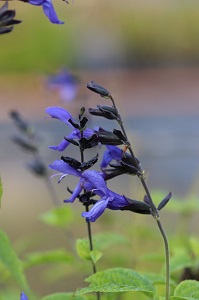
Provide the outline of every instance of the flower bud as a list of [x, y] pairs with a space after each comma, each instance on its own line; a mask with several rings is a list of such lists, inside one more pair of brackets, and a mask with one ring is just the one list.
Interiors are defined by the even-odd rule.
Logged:
[[111, 96], [110, 92], [103, 87], [99, 85], [93, 81], [91, 81], [87, 84], [87, 88], [94, 92], [98, 94], [100, 94], [100, 96], [106, 98], [110, 98]]

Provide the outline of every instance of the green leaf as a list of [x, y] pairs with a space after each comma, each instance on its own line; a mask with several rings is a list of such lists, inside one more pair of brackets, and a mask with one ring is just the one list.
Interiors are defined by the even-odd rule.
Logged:
[[87, 299], [83, 296], [77, 296], [73, 294], [75, 293], [56, 293], [54, 294], [48, 295], [42, 298], [41, 300], [74, 300], [72, 299], [77, 300], [83, 300]]
[[79, 295], [92, 292], [100, 292], [117, 293], [131, 291], [138, 292], [142, 292], [149, 296], [153, 296], [155, 293], [155, 289], [151, 281], [146, 277], [130, 269], [120, 268], [112, 268], [114, 269], [109, 269], [95, 274], [87, 278], [85, 281], [91, 283], [88, 287], [77, 290], [76, 294]]
[[71, 224], [74, 218], [73, 212], [71, 208], [68, 206], [63, 206], [61, 207], [55, 208], [47, 212], [43, 213], [40, 217], [40, 218], [45, 224], [58, 227], [65, 228], [70, 224]]
[[102, 256], [102, 252], [101, 252], [97, 250], [92, 250], [94, 251], [90, 251], [90, 256], [93, 262], [96, 263]]
[[0, 178], [0, 209], [1, 207], [1, 200], [3, 193], [3, 187], [1, 179], [1, 176]]
[[[103, 250], [103, 249], [116, 244], [125, 244], [129, 242], [127, 238], [121, 235], [109, 233], [102, 233], [104, 234], [93, 235], [93, 247], [96, 252], [96, 250], [100, 252]], [[76, 249], [78, 254], [80, 258], [87, 260], [92, 260], [90, 253], [90, 250], [89, 243], [88, 239], [77, 239], [76, 244]]]
[[176, 288], [174, 292], [174, 296], [170, 297], [173, 300], [198, 300], [199, 298], [199, 282], [194, 280], [184, 280], [186, 281], [182, 281]]
[[63, 249], [59, 249], [57, 250], [53, 250], [45, 252], [37, 252], [27, 255], [26, 259], [24, 262], [24, 266], [25, 268], [33, 266], [38, 265], [49, 263], [61, 263], [59, 262], [66, 263], [71, 262], [72, 258], [72, 256], [64, 250]]
[[26, 280], [25, 275], [23, 272], [22, 262], [20, 261], [12, 247], [8, 238], [6, 234], [1, 230], [0, 231], [0, 260], [5, 268], [14, 279], [20, 288], [22, 290], [27, 293], [29, 293], [29, 289], [28, 284]]
[[77, 239], [76, 242], [76, 249], [79, 256], [81, 258], [85, 260], [92, 260], [90, 254], [89, 243], [87, 239]]

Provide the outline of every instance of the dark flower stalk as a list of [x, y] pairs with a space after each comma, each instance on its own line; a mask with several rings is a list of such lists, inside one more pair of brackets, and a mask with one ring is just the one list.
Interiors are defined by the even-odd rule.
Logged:
[[[156, 221], [161, 234], [164, 242], [165, 254], [166, 274], [166, 283], [165, 300], [169, 300], [170, 288], [170, 261], [169, 246], [167, 237], [165, 232], [162, 226], [159, 215], [158, 210], [153, 202], [150, 192], [146, 183], [145, 180], [143, 172], [138, 172], [137, 175], [139, 178], [146, 193], [147, 197], [147, 201], [150, 206], [152, 215]], [[139, 168], [136, 158], [134, 154], [130, 143], [127, 136], [123, 123], [121, 116], [118, 113], [117, 120], [117, 121], [120, 126], [122, 132], [124, 136], [125, 136], [127, 140], [126, 147], [129, 151], [132, 157], [134, 164], [137, 165], [138, 170]], [[114, 109], [117, 110], [117, 109], [114, 98], [110, 93], [109, 97], [112, 102]]]
[[[144, 173], [141, 168], [139, 161], [135, 156], [125, 130], [122, 119], [118, 112], [115, 102], [114, 98], [108, 90], [92, 81], [87, 84], [87, 88], [105, 98], [110, 99], [112, 103], [112, 107], [106, 107], [98, 106], [98, 108], [94, 110], [91, 109], [90, 112], [91, 114], [100, 116], [104, 117], [108, 119], [113, 119], [117, 121], [122, 131], [115, 131], [114, 129], [114, 133], [121, 140], [124, 145], [124, 151], [129, 150], [132, 160], [134, 166], [136, 171], [135, 175], [136, 174], [140, 180], [143, 187], [146, 193], [145, 199], [143, 204], [139, 203], [136, 207], [137, 212], [145, 213], [149, 213], [153, 216], [156, 221], [164, 242], [165, 253], [166, 273], [166, 282], [165, 300], [169, 300], [170, 288], [170, 265], [169, 260], [170, 258], [168, 241], [167, 237], [161, 223], [159, 215], [159, 210], [164, 207], [171, 197], [171, 193], [161, 201], [157, 209], [153, 202], [152, 198], [144, 177]], [[134, 203], [129, 201], [129, 205], [125, 207], [121, 208], [121, 210], [130, 210], [136, 212], [132, 209], [135, 205], [135, 200]]]

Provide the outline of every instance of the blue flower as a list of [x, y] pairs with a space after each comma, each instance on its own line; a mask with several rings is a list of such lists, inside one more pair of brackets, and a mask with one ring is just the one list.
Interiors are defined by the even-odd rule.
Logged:
[[26, 293], [22, 292], [20, 298], [20, 300], [28, 300], [28, 297], [24, 294]]
[[114, 192], [108, 189], [105, 181], [103, 177], [103, 173], [92, 170], [87, 170], [82, 173], [61, 160], [57, 160], [48, 166], [52, 169], [58, 171], [62, 173], [60, 180], [64, 177], [69, 174], [75, 176], [80, 177], [80, 179], [70, 198], [63, 202], [72, 202], [78, 197], [82, 190], [86, 190], [88, 192], [92, 192], [100, 197], [100, 198], [93, 206], [89, 212], [82, 212], [82, 216], [86, 218], [87, 221], [94, 222], [99, 217], [100, 217], [106, 208], [113, 210], [119, 210], [123, 207], [127, 206], [129, 203], [125, 197]]
[[105, 150], [100, 166], [102, 167], [100, 168], [106, 168], [111, 161], [114, 160], [119, 161], [121, 160], [123, 156], [123, 152], [122, 149], [119, 148], [115, 146], [110, 145], [106, 145], [107, 149], [108, 150]]
[[[81, 134], [79, 129], [75, 128], [74, 127], [69, 121], [70, 120], [74, 123], [73, 117], [71, 115], [68, 111], [61, 107], [50, 107], [46, 109], [46, 113], [47, 113], [53, 118], [58, 119], [63, 122], [67, 124], [74, 129], [72, 131], [66, 138], [69, 139], [79, 139], [81, 138]], [[49, 148], [53, 149], [54, 150], [62, 151], [66, 149], [70, 143], [70, 142], [65, 139], [64, 138], [58, 146], [50, 146]], [[83, 131], [83, 136], [84, 138], [88, 138], [92, 136], [94, 133], [94, 131], [88, 128]]]
[[59, 92], [60, 98], [65, 102], [69, 102], [74, 100], [77, 94], [78, 88], [78, 81], [76, 77], [71, 74], [71, 73], [64, 69], [61, 69], [57, 74], [49, 76], [47, 82], [48, 87]]
[[61, 21], [58, 18], [53, 5], [52, 2], [52, 0], [28, 0], [28, 3], [33, 4], [31, 5], [42, 6], [44, 14], [45, 14], [52, 23], [61, 24], [65, 23]]
[[97, 195], [101, 197], [93, 206], [89, 212], [84, 212], [83, 211], [82, 216], [86, 218], [86, 220], [92, 222], [96, 221], [96, 219], [102, 215], [106, 208], [113, 210], [119, 210], [123, 207], [127, 206], [129, 204], [126, 198], [125, 197], [114, 192], [107, 188], [106, 183], [103, 178], [103, 174], [93, 170], [88, 170], [82, 173], [81, 183], [87, 191], [92, 191]]

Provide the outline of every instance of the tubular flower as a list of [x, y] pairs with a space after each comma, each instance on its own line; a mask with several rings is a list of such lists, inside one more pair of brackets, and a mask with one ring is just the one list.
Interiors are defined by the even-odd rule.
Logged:
[[[82, 138], [81, 137], [81, 133], [79, 129], [74, 127], [75, 122], [74, 122], [73, 118], [69, 112], [63, 108], [61, 107], [50, 107], [46, 109], [46, 113], [48, 114], [53, 118], [58, 119], [63, 122], [67, 124], [74, 129], [72, 131], [65, 139], [64, 138], [58, 146], [50, 146], [49, 148], [53, 149], [54, 150], [63, 151], [69, 146], [70, 142], [69, 140], [78, 139]], [[92, 136], [94, 133], [94, 131], [88, 128], [83, 131], [83, 136], [84, 138], [88, 138]], [[70, 122], [71, 120], [72, 122], [72, 123]]]
[[22, 292], [20, 298], [20, 300], [28, 300], [28, 297], [24, 294], [26, 293]]
[[112, 160], [120, 161], [121, 160], [123, 156], [123, 152], [122, 149], [119, 148], [115, 146], [110, 145], [106, 145], [107, 149], [104, 153], [100, 166], [102, 167], [100, 168], [106, 168]]
[[125, 197], [114, 192], [108, 189], [105, 181], [103, 177], [103, 173], [98, 172], [94, 170], [87, 170], [81, 173], [81, 172], [72, 167], [68, 164], [61, 160], [57, 160], [50, 165], [49, 168], [58, 171], [62, 173], [60, 180], [68, 174], [76, 176], [80, 178], [79, 182], [73, 192], [70, 198], [63, 202], [73, 202], [80, 194], [84, 189], [88, 192], [92, 192], [100, 197], [100, 198], [93, 206], [89, 212], [82, 213], [82, 216], [86, 218], [87, 221], [94, 222], [97, 218], [101, 216], [105, 209], [108, 208], [112, 210], [119, 210], [123, 207], [127, 206], [129, 203]]
[[121, 208], [126, 206], [128, 203], [127, 199], [123, 196], [116, 193], [108, 189], [101, 173], [98, 172], [93, 170], [89, 170], [82, 173], [82, 182], [85, 189], [90, 188], [93, 184], [93, 188], [88, 191], [92, 191], [97, 195], [101, 197], [93, 206], [89, 212], [84, 212], [83, 211], [82, 216], [86, 218], [87, 221], [93, 222], [99, 217], [100, 217], [105, 210], [107, 208], [113, 210], [121, 210]]
[[28, 0], [28, 3], [37, 6], [42, 6], [44, 14], [47, 16], [51, 23], [60, 24], [64, 24], [64, 22], [60, 21], [58, 18], [51, 0]]

